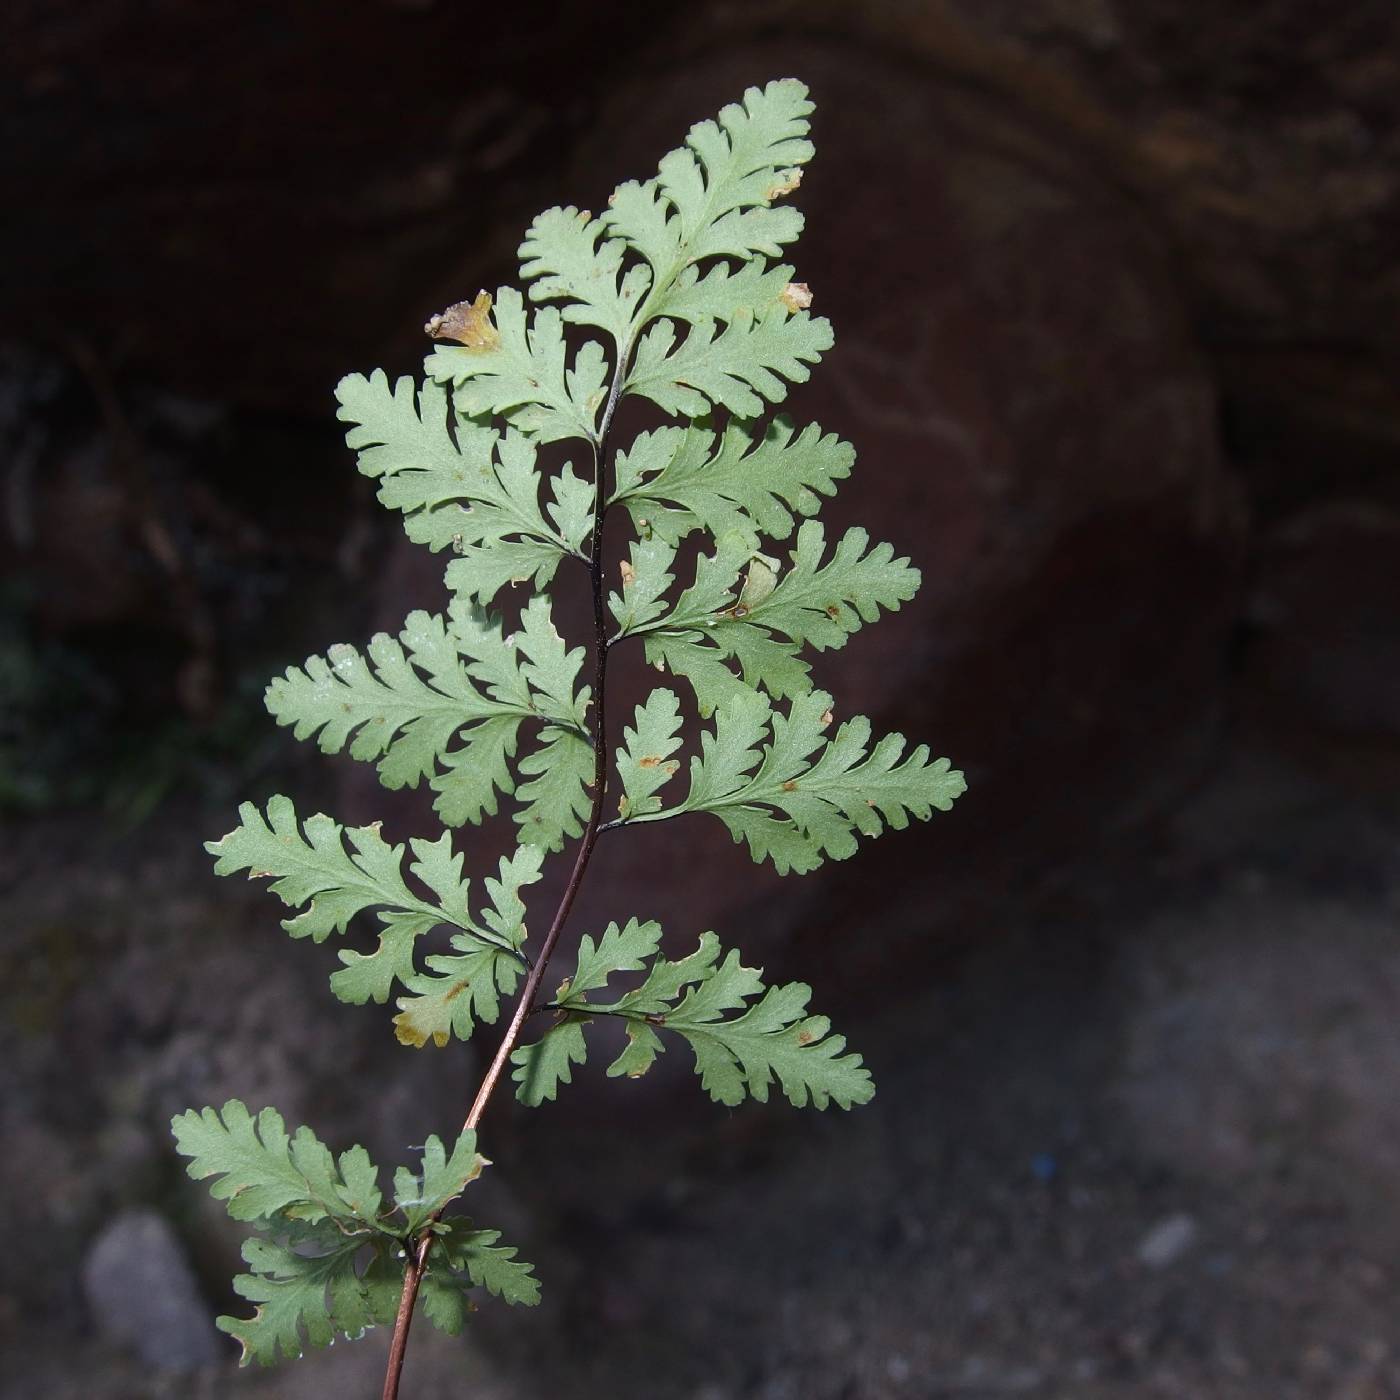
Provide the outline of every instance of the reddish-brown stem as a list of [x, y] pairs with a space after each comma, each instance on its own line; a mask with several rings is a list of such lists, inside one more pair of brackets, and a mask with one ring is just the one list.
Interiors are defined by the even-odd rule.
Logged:
[[[605, 686], [609, 646], [604, 609], [603, 574], [603, 530], [606, 507], [606, 453], [608, 434], [621, 390], [630, 347], [621, 347], [594, 452], [595, 474], [595, 505], [589, 566], [595, 632], [593, 692], [596, 709], [593, 744], [595, 753], [593, 787], [589, 815], [573, 869], [538, 955], [528, 975], [510, 1021], [464, 1121], [463, 1132], [477, 1129], [519, 1038], [523, 1025], [536, 1006], [539, 988], [570, 913], [601, 830], [606, 792], [607, 764]], [[396, 1400], [417, 1296], [428, 1265], [438, 1213], [414, 1241], [405, 1265], [404, 1283], [395, 1322], [381, 1400]]]
[[383, 1392], [384, 1400], [396, 1400], [409, 1335], [409, 1331], [419, 1289], [431, 1247], [432, 1234], [426, 1233], [417, 1240], [413, 1256], [406, 1263], [404, 1284], [395, 1321]]

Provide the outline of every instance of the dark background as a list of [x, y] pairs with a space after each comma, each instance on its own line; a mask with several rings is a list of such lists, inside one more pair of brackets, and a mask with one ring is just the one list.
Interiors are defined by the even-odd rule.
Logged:
[[436, 574], [378, 508], [341, 440], [330, 390], [348, 369], [416, 370], [426, 315], [513, 276], [515, 244], [532, 215], [555, 202], [593, 208], [751, 82], [795, 74], [814, 90], [817, 156], [797, 198], [809, 221], [795, 258], [838, 342], [791, 408], [854, 441], [860, 461], [828, 518], [865, 523], [925, 569], [919, 599], [818, 666], [841, 708], [930, 741], [967, 770], [972, 788], [954, 811], [800, 882], [753, 870], [721, 831], [660, 829], [603, 852], [576, 922], [655, 913], [680, 945], [711, 925], [781, 979], [804, 977], [874, 1068], [881, 1095], [853, 1116], [710, 1105], [677, 1053], [637, 1085], [585, 1071], [549, 1110], [492, 1109], [479, 1213], [539, 1264], [547, 1293], [534, 1315], [485, 1306], [466, 1341], [417, 1336], [406, 1395], [856, 1399], [890, 1396], [1372, 1400], [1399, 1395], [1400, 1047], [1400, 19], [1389, 1], [983, 0], [487, 7], [424, 0], [272, 5], [17, 2], [7, 10], [0, 140], [0, 458], [6, 546], [0, 578], [0, 1003], [3, 1395], [290, 1397], [377, 1393], [383, 1335], [266, 1374], [238, 1373], [204, 1316], [228, 1308], [240, 1232], [180, 1171], [165, 1128], [173, 1111], [237, 1095], [396, 1162], [429, 1131], [452, 1132], [476, 1078], [472, 1050], [399, 1050], [382, 1008], [342, 1009], [324, 987], [333, 952], [287, 943], [264, 892], [214, 879], [199, 843], [228, 829], [237, 801], [285, 790], [350, 822], [384, 816], [393, 840], [428, 829], [427, 806], [291, 742], [260, 710], [267, 677], [336, 639], [358, 640], [441, 598]]

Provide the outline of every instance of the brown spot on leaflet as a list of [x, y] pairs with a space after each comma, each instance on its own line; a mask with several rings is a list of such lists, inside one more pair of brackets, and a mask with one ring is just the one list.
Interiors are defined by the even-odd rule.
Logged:
[[779, 299], [791, 313], [810, 308], [813, 302], [813, 295], [807, 283], [788, 283], [779, 295]]
[[777, 181], [766, 191], [766, 199], [770, 202], [782, 198], [796, 190], [800, 185], [802, 178], [802, 172], [800, 168], [793, 168], [778, 172]]

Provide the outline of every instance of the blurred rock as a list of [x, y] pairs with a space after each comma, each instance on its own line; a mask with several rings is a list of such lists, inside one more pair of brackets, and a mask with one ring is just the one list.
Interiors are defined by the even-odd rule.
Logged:
[[1155, 1223], [1140, 1240], [1136, 1252], [1138, 1261], [1151, 1269], [1163, 1269], [1169, 1267], [1187, 1254], [1194, 1245], [1199, 1231], [1196, 1220], [1188, 1214], [1174, 1214]]
[[192, 1370], [219, 1360], [224, 1351], [211, 1320], [211, 1309], [202, 1297], [185, 1253], [171, 1225], [153, 1210], [128, 1210], [115, 1217], [99, 1234], [83, 1264], [83, 1286], [97, 1328], [107, 1339], [133, 1350], [147, 1366], [160, 1370], [179, 1371]]

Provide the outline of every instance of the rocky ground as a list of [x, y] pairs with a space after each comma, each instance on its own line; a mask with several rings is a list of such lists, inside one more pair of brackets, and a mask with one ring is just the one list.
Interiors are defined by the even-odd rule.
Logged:
[[[736, 1397], [1040, 1396], [1067, 1399], [1365, 1400], [1400, 1394], [1400, 1333], [1395, 1322], [1400, 1041], [1400, 810], [1315, 760], [1241, 751], [1165, 823], [1048, 890], [1015, 926], [988, 930], [931, 989], [891, 995], [883, 1012], [849, 1028], [879, 1077], [879, 1098], [858, 1115], [798, 1115], [780, 1106], [722, 1113], [701, 1100], [679, 1064], [664, 1086], [596, 1085], [547, 1114], [497, 1113], [482, 1207], [540, 1265], [547, 1299], [534, 1315], [486, 1306], [463, 1343], [422, 1334], [408, 1370], [409, 1395]], [[164, 1356], [196, 1361], [211, 1344], [203, 1314], [223, 1305], [237, 1234], [180, 1174], [160, 1127], [171, 1110], [237, 1092], [392, 1154], [461, 1094], [422, 1058], [387, 1051], [365, 1024], [331, 1004], [311, 959], [281, 945], [262, 902], [216, 884], [168, 826], [103, 845], [59, 884], [24, 876], [24, 854], [92, 849], [93, 835], [57, 827], [34, 835], [11, 874], [2, 1053], [18, 1078], [5, 1103], [4, 1199], [12, 1219], [3, 1285], [9, 1396], [313, 1396], [372, 1393], [385, 1339], [373, 1337], [268, 1373], [240, 1373], [225, 1352], [192, 1370], [154, 1370], [135, 1359], [143, 1336], [159, 1335]], [[148, 1267], [169, 1246], [189, 1267]]]

